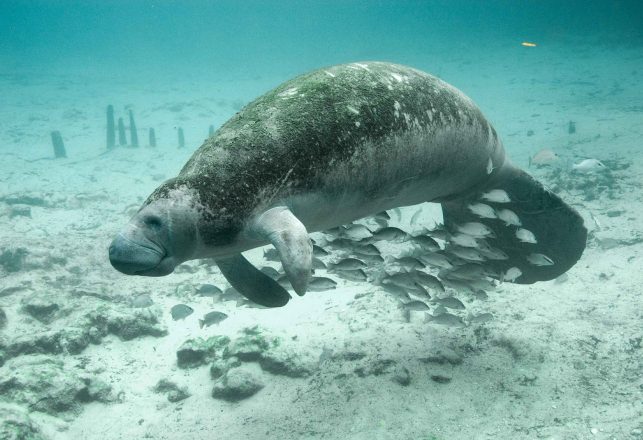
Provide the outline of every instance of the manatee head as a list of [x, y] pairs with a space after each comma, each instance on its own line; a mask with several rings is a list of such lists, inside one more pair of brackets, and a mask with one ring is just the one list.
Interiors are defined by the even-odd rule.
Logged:
[[120, 272], [131, 275], [162, 276], [171, 273], [178, 264], [196, 257], [199, 247], [198, 222], [203, 213], [198, 192], [187, 183], [178, 179], [171, 179], [156, 189], [130, 221], [113, 240], [109, 248], [109, 256], [112, 266]]

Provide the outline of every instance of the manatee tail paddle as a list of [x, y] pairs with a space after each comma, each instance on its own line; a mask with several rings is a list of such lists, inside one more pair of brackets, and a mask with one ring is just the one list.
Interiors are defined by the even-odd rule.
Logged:
[[[488, 245], [503, 252], [509, 258], [503, 259], [487, 259], [482, 265], [492, 268], [502, 277], [509, 271], [516, 276], [513, 283], [526, 284], [554, 279], [567, 271], [579, 260], [586, 246], [587, 232], [580, 214], [524, 171], [507, 164], [495, 173], [492, 179], [474, 192], [442, 203], [445, 226], [450, 230], [456, 230], [457, 226], [470, 222], [480, 222], [490, 227], [496, 236], [484, 239]], [[515, 214], [519, 222], [508, 222], [500, 218], [482, 218], [474, 213], [470, 207], [477, 203], [483, 203], [493, 208], [496, 213]], [[485, 200], [482, 196], [494, 190], [504, 191], [509, 197], [509, 201], [499, 202]]]

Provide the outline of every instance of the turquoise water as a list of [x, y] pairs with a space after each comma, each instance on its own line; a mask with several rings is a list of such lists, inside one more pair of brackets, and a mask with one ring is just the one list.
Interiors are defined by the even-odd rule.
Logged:
[[[643, 51], [643, 3], [632, 1], [17, 1], [0, 2], [0, 439], [311, 439], [643, 439], [642, 227]], [[336, 116], [328, 117], [328, 107], [309, 107], [298, 82], [278, 90], [276, 107], [301, 97], [301, 111], [290, 114], [308, 129], [249, 148], [236, 142], [253, 123], [280, 133], [277, 110], [260, 115], [255, 99], [297, 75], [323, 68], [314, 79], [331, 91], [335, 80], [348, 82], [343, 92], [333, 95]], [[421, 94], [399, 92], [409, 71], [378, 65], [376, 61], [405, 65], [432, 74], [469, 96], [494, 128], [509, 158], [504, 165], [487, 126], [472, 132], [447, 107], [454, 101], [460, 110], [469, 102], [453, 91], [444, 102], [428, 92], [435, 83]], [[231, 178], [199, 186], [198, 199], [180, 186], [169, 203], [138, 211], [155, 189], [176, 176], [203, 143], [220, 146], [211, 175], [233, 174]], [[264, 194], [317, 185], [325, 178], [341, 190], [327, 199], [311, 192], [282, 201], [293, 213], [252, 228], [269, 205]], [[427, 194], [444, 196], [415, 205], [412, 189], [425, 156], [386, 155], [387, 151], [429, 143]], [[297, 155], [320, 145], [341, 148], [319, 132], [345, 136], [358, 168], [342, 168], [346, 155], [322, 162], [325, 152]], [[293, 292], [301, 256], [309, 236], [315, 241], [313, 274], [304, 297]], [[256, 271], [217, 252], [232, 242], [267, 278], [243, 290]], [[217, 226], [207, 230], [196, 213], [203, 199], [217, 206]], [[238, 229], [228, 214], [254, 196], [260, 201]], [[365, 152], [371, 143], [382, 146], [375, 174]], [[378, 134], [392, 117], [396, 142]], [[247, 159], [267, 148], [266, 169]], [[262, 308], [272, 296], [290, 301], [285, 307]], [[318, 220], [334, 210], [344, 214], [335, 224]], [[412, 119], [432, 134], [413, 138]], [[362, 86], [380, 82], [391, 87], [373, 94]], [[274, 239], [274, 230], [288, 232], [288, 246]], [[403, 177], [378, 186], [393, 168]], [[356, 195], [349, 190], [366, 181], [372, 186]], [[540, 182], [512, 172], [510, 162]], [[216, 245], [204, 251], [206, 233]], [[414, 108], [419, 101], [439, 112]], [[336, 182], [335, 169], [350, 170]], [[247, 230], [258, 242], [243, 242]], [[376, 101], [388, 104], [366, 111]], [[443, 156], [430, 154], [445, 145]]]

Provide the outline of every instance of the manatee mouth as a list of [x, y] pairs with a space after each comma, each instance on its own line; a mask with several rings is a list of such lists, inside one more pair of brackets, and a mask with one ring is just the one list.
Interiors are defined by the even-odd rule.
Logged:
[[174, 268], [173, 259], [165, 254], [165, 252], [152, 242], [143, 244], [133, 241], [120, 233], [112, 242], [109, 248], [109, 256], [110, 262], [115, 269], [122, 273], [129, 275], [160, 276], [166, 275], [172, 272]]

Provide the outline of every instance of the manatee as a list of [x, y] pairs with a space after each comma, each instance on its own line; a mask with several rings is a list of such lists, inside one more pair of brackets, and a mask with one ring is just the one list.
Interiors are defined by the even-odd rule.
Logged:
[[[152, 276], [169, 275], [179, 263], [193, 259], [212, 258], [230, 284], [250, 300], [268, 307], [284, 306], [291, 297], [284, 288], [245, 259], [241, 252], [271, 243], [276, 248], [289, 281], [298, 296], [306, 292], [311, 273], [313, 249], [308, 233], [338, 227], [394, 208], [428, 202], [441, 203], [446, 227], [451, 230], [471, 222], [483, 223], [494, 231], [494, 238], [485, 238], [488, 245], [503, 252], [509, 258], [484, 262], [499, 275], [515, 267], [522, 273], [514, 282], [527, 284], [556, 278], [574, 265], [585, 249], [587, 233], [581, 215], [508, 159], [498, 134], [471, 99], [446, 82], [414, 68], [383, 62], [360, 62], [329, 67], [307, 73], [286, 82], [248, 104], [209, 137], [184, 166], [178, 175], [159, 186], [109, 246], [109, 258], [114, 268], [125, 274]], [[516, 226], [508, 225], [496, 217], [480, 218], [468, 207], [482, 201], [495, 210], [510, 210], [519, 218], [521, 227], [534, 233], [537, 243], [523, 243], [516, 238]], [[537, 253], [547, 256], [554, 264], [537, 266], [528, 259]], [[503, 194], [497, 201], [480, 198], [489, 194]]]

